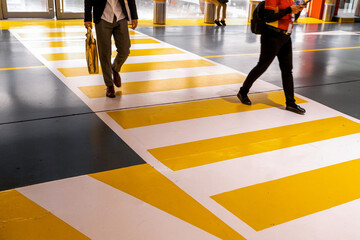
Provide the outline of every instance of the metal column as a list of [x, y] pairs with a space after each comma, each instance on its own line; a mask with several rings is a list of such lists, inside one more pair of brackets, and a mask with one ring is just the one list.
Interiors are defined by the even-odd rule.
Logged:
[[1, 0], [0, 1], [0, 20], [3, 19], [2, 7], [2, 3]]
[[154, 12], [153, 23], [156, 24], [165, 25], [166, 17], [166, 0], [154, 0]]
[[329, 2], [325, 2], [323, 16], [322, 20], [325, 21], [331, 21], [334, 14], [335, 6], [335, 2], [331, 1]]
[[205, 0], [205, 4], [204, 19], [204, 23], [213, 24], [215, 19], [215, 13], [216, 7], [213, 3], [208, 0]]

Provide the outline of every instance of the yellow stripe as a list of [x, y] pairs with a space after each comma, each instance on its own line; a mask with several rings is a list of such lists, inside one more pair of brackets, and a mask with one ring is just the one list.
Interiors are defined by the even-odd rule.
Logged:
[[267, 152], [290, 147], [343, 136], [360, 132], [360, 124], [347, 119], [343, 117], [330, 118], [268, 129], [204, 140], [181, 144], [147, 150], [161, 162], [173, 170], [179, 170], [203, 165], [250, 155]]
[[[179, 78], [172, 78], [168, 79], [147, 81], [135, 82], [122, 83], [121, 90], [116, 92], [116, 95], [122, 95], [144, 93], [166, 91], [202, 87], [212, 86], [241, 83], [245, 80], [245, 76], [237, 73], [231, 73], [229, 74], [209, 75], [189, 77]], [[97, 98], [104, 97], [104, 92], [106, 88], [104, 85], [99, 85], [95, 86], [78, 87], [82, 92], [90, 98]]]
[[[140, 63], [124, 64], [121, 70], [122, 73], [129, 72], [151, 71], [158, 70], [173, 69], [184, 68], [201, 67], [212, 66], [216, 65], [206, 60], [200, 59], [194, 60], [172, 61], [158, 62]], [[59, 68], [58, 70], [66, 77], [72, 77], [85, 76], [89, 75], [87, 67], [78, 67], [74, 68]], [[102, 74], [101, 67], [99, 74]]]
[[139, 165], [90, 175], [92, 177], [111, 186], [135, 197], [163, 211], [172, 215], [222, 239], [226, 239], [243, 240], [244, 238], [232, 229], [181, 189], [148, 164]]
[[[26, 43], [28, 44], [32, 47], [40, 48], [41, 47], [45, 48], [48, 47], [84, 47], [85, 49], [85, 41], [83, 40], [80, 41], [78, 40], [73, 41], [69, 40], [67, 41], [54, 41], [50, 42], [46, 41], [42, 42], [30, 42]], [[160, 42], [150, 38], [141, 38], [137, 39], [130, 39], [132, 45], [133, 44], [153, 44], [158, 43]], [[112, 44], [114, 44], [114, 40], [112, 40]]]
[[[27, 26], [45, 28], [64, 28], [71, 26], [83, 26], [83, 20], [35, 20], [31, 21], [27, 20], [21, 20], [19, 21], [0, 21], [0, 29], [8, 29]], [[213, 24], [206, 24], [203, 19], [166, 19], [166, 26], [198, 26], [215, 25]], [[227, 25], [248, 25], [247, 18], [237, 18], [235, 19], [227, 19]], [[313, 18], [302, 18], [298, 19], [298, 24], [317, 23], [336, 23], [334, 22], [325, 22], [321, 20]], [[139, 20], [139, 27], [165, 27], [162, 25], [154, 24], [152, 19], [150, 20]]]
[[28, 67], [23, 67], [7, 68], [0, 68], [0, 71], [15, 70], [27, 69], [42, 68], [46, 68], [46, 66], [32, 66]]
[[90, 239], [66, 223], [21, 194], [13, 189], [8, 191], [0, 192], [0, 207], [1, 211], [0, 218], [0, 239], [13, 240], [25, 239], [30, 240], [46, 240], [50, 239], [54, 240], [59, 239]]
[[[115, 121], [125, 129], [172, 122], [219, 115], [262, 109], [281, 106], [284, 104], [284, 97], [282, 91], [274, 92], [256, 94], [252, 94], [251, 97], [254, 105], [249, 106], [239, 103], [239, 100], [235, 97], [229, 97], [207, 100], [181, 103], [142, 108], [122, 110], [108, 113]], [[297, 103], [305, 102], [304, 100], [297, 98]]]
[[212, 197], [216, 201], [250, 226], [257, 231], [261, 230], [318, 212], [352, 201], [360, 198], [360, 193], [359, 189], [360, 183], [360, 159], [355, 160], [299, 174], [272, 181], [251, 186], [220, 194]]
[[[128, 56], [142, 56], [157, 55], [178, 54], [184, 53], [183, 51], [173, 48], [156, 48], [154, 49], [136, 49], [130, 50], [130, 55]], [[46, 60], [51, 61], [68, 60], [85, 59], [85, 56], [86, 57], [84, 52], [79, 52], [77, 53], [58, 53], [42, 54], [42, 55]], [[113, 51], [112, 53], [112, 57], [116, 57], [117, 51]]]
[[[84, 27], [84, 32], [65, 32], [65, 29], [64, 32], [47, 32], [29, 33], [19, 33], [18, 35], [22, 38], [32, 38], [37, 37], [35, 38], [48, 37], [84, 37], [86, 33], [86, 29]], [[136, 35], [139, 34], [133, 31], [129, 30], [129, 34], [132, 35]]]
[[[130, 56], [142, 56], [155, 55], [159, 55], [176, 54], [183, 54], [184, 52], [178, 49], [174, 48], [157, 48], [153, 49], [138, 49], [130, 50]], [[113, 53], [113, 57], [115, 57], [117, 55]]]

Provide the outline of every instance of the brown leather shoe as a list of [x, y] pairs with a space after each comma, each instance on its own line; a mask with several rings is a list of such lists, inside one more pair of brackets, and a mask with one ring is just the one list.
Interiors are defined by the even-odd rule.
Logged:
[[115, 98], [115, 91], [114, 86], [108, 86], [106, 90], [106, 96], [110, 98]]
[[112, 68], [113, 76], [113, 80], [116, 87], [121, 87], [121, 78], [118, 72], [113, 69]]

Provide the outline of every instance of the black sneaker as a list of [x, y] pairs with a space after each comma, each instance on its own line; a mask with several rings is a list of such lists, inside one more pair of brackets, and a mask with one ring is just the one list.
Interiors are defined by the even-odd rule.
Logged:
[[295, 113], [304, 115], [306, 111], [306, 110], [298, 105], [294, 104], [296, 105], [290, 105], [286, 106], [286, 110], [287, 110], [291, 111]]
[[222, 20], [220, 21], [223, 26], [226, 26], [225, 20]]
[[240, 92], [240, 90], [237, 95], [238, 99], [244, 104], [246, 105], [250, 105], [252, 104], [250, 100], [247, 95], [242, 95]]
[[220, 20], [214, 20], [215, 24], [218, 26], [222, 26], [220, 22], [218, 21]]

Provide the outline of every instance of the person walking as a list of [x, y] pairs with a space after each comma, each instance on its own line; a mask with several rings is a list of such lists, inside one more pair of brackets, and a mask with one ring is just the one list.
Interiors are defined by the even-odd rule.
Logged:
[[261, 48], [259, 60], [257, 64], [250, 72], [244, 82], [237, 95], [239, 99], [243, 104], [250, 105], [252, 104], [248, 96], [249, 91], [253, 84], [267, 69], [276, 56], [278, 58], [281, 72], [283, 89], [285, 94], [286, 104], [286, 110], [288, 110], [300, 114], [305, 114], [306, 110], [295, 103], [294, 92], [294, 86], [292, 70], [293, 66], [292, 55], [292, 43], [290, 35], [293, 27], [292, 14], [298, 14], [306, 6], [303, 4], [295, 5], [293, 0], [265, 0], [264, 18], [266, 23], [261, 36]]
[[[114, 83], [116, 87], [121, 87], [121, 78], [119, 74], [121, 67], [128, 57], [130, 52], [130, 40], [128, 28], [128, 21], [131, 20], [132, 29], [136, 29], [138, 22], [138, 18], [135, 0], [128, 0], [128, 5], [126, 7], [124, 0], [85, 0], [84, 5], [84, 24], [85, 28], [92, 28], [92, 20], [94, 20], [97, 39], [98, 49], [100, 62], [103, 74], [103, 78], [106, 86], [106, 96], [113, 99], [115, 95]], [[112, 50], [111, 48], [112, 44], [111, 39], [113, 35], [117, 52], [117, 54], [112, 64], [111, 62]], [[128, 7], [129, 13], [128, 13], [127, 8]]]

